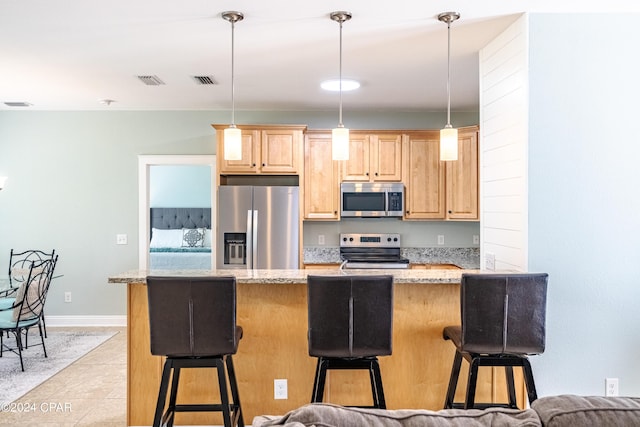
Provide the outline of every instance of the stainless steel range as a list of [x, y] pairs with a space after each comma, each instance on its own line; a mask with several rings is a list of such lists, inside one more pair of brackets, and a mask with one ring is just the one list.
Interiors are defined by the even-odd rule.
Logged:
[[409, 260], [400, 256], [400, 251], [401, 243], [399, 234], [387, 233], [375, 233], [359, 234], [347, 233], [345, 234], [340, 234], [340, 254], [344, 268], [359, 269], [404, 269], [409, 268]]

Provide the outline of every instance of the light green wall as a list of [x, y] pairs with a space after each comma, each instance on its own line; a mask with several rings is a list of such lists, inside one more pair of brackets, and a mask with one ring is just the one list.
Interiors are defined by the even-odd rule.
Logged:
[[[106, 283], [108, 276], [137, 267], [138, 251], [138, 185], [137, 156], [141, 154], [215, 154], [215, 135], [211, 123], [228, 123], [230, 113], [225, 111], [146, 111], [72, 112], [0, 111], [0, 175], [9, 176], [5, 189], [0, 192], [0, 271], [6, 271], [10, 248], [55, 248], [60, 255], [57, 272], [65, 275], [54, 282], [47, 303], [47, 312], [51, 315], [121, 315], [126, 313], [125, 286]], [[353, 129], [401, 129], [440, 128], [447, 117], [442, 113], [424, 114], [413, 113], [347, 112], [344, 118], [345, 124]], [[236, 111], [236, 122], [266, 124], [307, 124], [311, 128], [333, 128], [336, 124], [337, 112], [256, 112]], [[478, 124], [478, 113], [453, 114], [452, 121], [457, 127]], [[129, 244], [124, 246], [115, 244], [116, 234], [127, 234]], [[72, 303], [63, 303], [64, 291], [72, 292]]]
[[546, 352], [531, 359], [539, 393], [543, 395], [566, 393], [586, 395], [604, 395], [606, 377], [620, 378], [620, 395], [640, 396], [640, 371], [637, 364], [640, 351], [640, 288], [636, 271], [640, 263], [640, 200], [638, 196], [640, 145], [633, 126], [638, 114], [640, 58], [635, 43], [640, 40], [639, 15], [564, 14], [530, 16], [529, 196], [529, 269], [549, 273]]

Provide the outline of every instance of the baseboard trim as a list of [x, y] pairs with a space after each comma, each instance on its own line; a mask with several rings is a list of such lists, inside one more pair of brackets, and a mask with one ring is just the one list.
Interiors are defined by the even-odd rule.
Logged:
[[117, 326], [121, 327], [127, 325], [127, 315], [105, 315], [89, 316], [81, 315], [79, 316], [63, 315], [58, 316], [54, 315], [45, 315], [46, 327], [79, 327], [86, 326], [90, 327], [111, 326]]

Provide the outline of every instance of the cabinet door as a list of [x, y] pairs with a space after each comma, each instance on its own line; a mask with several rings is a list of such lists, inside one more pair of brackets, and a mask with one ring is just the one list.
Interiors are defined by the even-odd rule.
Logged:
[[283, 129], [284, 130], [272, 129], [261, 131], [261, 156], [260, 171], [263, 173], [276, 173], [293, 174], [298, 173], [299, 155], [302, 142], [302, 131]]
[[221, 169], [220, 173], [234, 173], [253, 174], [259, 172], [259, 167], [258, 163], [259, 159], [260, 135], [260, 132], [253, 130], [248, 130], [242, 129], [242, 158], [239, 160], [224, 160], [224, 155], [223, 151], [224, 147], [224, 136], [222, 131], [218, 129], [218, 135], [220, 151], [222, 156]]
[[397, 134], [383, 135], [370, 135], [371, 164], [370, 168], [372, 181], [388, 182], [401, 181], [402, 177], [402, 160], [401, 156], [402, 148], [402, 134]]
[[477, 131], [464, 131], [459, 133], [458, 145], [458, 161], [446, 162], [447, 219], [478, 219], [478, 144]]
[[338, 161], [332, 161], [331, 133], [318, 134], [308, 133], [305, 140], [304, 157], [304, 219], [311, 219], [335, 220], [339, 219], [339, 186]]
[[403, 148], [403, 154], [407, 168], [405, 172], [406, 193], [405, 202], [405, 219], [445, 219], [445, 208], [444, 167], [439, 159], [439, 132], [434, 131], [410, 134]]
[[343, 168], [342, 181], [362, 181], [366, 182], [370, 181], [370, 153], [369, 136], [365, 134], [360, 134], [355, 132], [351, 132], [350, 135], [349, 156], [349, 160], [344, 161], [342, 166]]

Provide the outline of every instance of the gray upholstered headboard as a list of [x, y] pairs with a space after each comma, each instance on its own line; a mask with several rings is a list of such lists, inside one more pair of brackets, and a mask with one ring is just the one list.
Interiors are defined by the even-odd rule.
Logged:
[[150, 208], [150, 222], [151, 228], [162, 229], [202, 228], [211, 228], [211, 208]]

